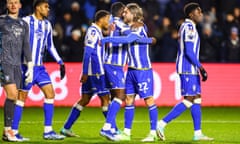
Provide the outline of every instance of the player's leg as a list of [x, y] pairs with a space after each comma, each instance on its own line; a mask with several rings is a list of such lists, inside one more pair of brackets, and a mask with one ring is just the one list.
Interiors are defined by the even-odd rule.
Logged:
[[44, 121], [44, 129], [43, 138], [49, 140], [60, 140], [64, 139], [64, 136], [58, 134], [53, 130], [52, 125], [52, 121], [54, 113], [54, 99], [55, 95], [53, 87], [54, 86], [50, 83], [40, 87], [45, 96], [43, 107], [45, 120]]
[[[105, 75], [101, 75], [100, 77], [94, 77], [93, 79], [94, 87], [96, 87], [97, 88], [95, 92], [97, 93], [101, 101], [102, 111], [105, 118], [107, 118], [108, 115], [109, 117], [108, 108], [110, 107], [109, 103], [110, 105], [110, 93], [108, 89], [106, 87], [106, 82]], [[105, 123], [103, 127], [100, 131], [100, 135], [107, 138], [107, 139], [115, 141], [115, 138], [112, 132], [111, 131], [111, 123]]]
[[144, 99], [146, 105], [147, 105], [149, 113], [150, 127], [150, 131], [146, 138], [142, 139], [143, 142], [150, 142], [155, 141], [158, 139], [156, 134], [156, 130], [158, 115], [158, 110], [153, 97], [153, 73], [151, 69], [147, 70], [144, 70], [136, 71], [135, 76], [136, 74], [138, 89], [138, 93], [140, 97], [140, 98]]
[[111, 96], [115, 97], [113, 98], [111, 103], [109, 107], [108, 115], [106, 119], [106, 123], [111, 123], [111, 131], [114, 133], [118, 133], [118, 129], [116, 125], [116, 118], [117, 114], [119, 111], [121, 107], [122, 103], [125, 99], [125, 89], [112, 89], [111, 91], [110, 89], [111, 95]]
[[134, 103], [136, 92], [137, 94], [136, 87], [135, 78], [134, 74], [133, 69], [128, 69], [127, 75], [126, 76], [125, 93], [126, 94], [125, 103], [124, 121], [124, 128], [123, 132], [116, 136], [120, 140], [124, 140], [128, 141], [131, 140], [131, 132], [132, 124], [134, 116], [135, 108]]
[[20, 141], [14, 134], [14, 133], [11, 128], [12, 122], [14, 116], [15, 100], [17, 99], [18, 93], [18, 88], [20, 88], [21, 82], [21, 69], [19, 68], [21, 67], [2, 64], [2, 68], [4, 75], [4, 79], [2, 82], [3, 87], [6, 93], [6, 99], [4, 103], [4, 109], [3, 107], [4, 113], [4, 130], [2, 139], [5, 141]]
[[15, 104], [14, 116], [12, 124], [12, 129], [16, 137], [22, 141], [28, 141], [29, 139], [30, 138], [26, 138], [20, 135], [19, 130], [19, 126], [22, 116], [24, 106], [26, 98], [27, 98], [28, 92], [26, 91], [19, 90], [18, 93], [18, 97]]
[[79, 117], [81, 112], [84, 108], [90, 101], [93, 94], [92, 89], [92, 81], [91, 83], [92, 76], [88, 76], [87, 80], [86, 82], [82, 84], [81, 90], [82, 94], [81, 99], [73, 106], [69, 115], [66, 122], [65, 122], [63, 127], [60, 131], [60, 133], [68, 137], [78, 137], [78, 135], [77, 135], [71, 131], [71, 128], [74, 123], [78, 118]]
[[149, 96], [151, 97], [148, 97], [144, 99], [146, 104], [148, 108], [149, 113], [150, 127], [150, 132], [147, 136], [146, 138], [142, 139], [142, 142], [152, 142], [157, 140], [158, 139], [156, 133], [157, 126], [158, 114], [158, 110], [154, 100], [153, 96]]
[[14, 103], [17, 96], [17, 91], [16, 84], [7, 84], [3, 86], [3, 87], [6, 93], [6, 97], [3, 108], [4, 112], [4, 130], [2, 139], [5, 141], [18, 141], [18, 140], [14, 134], [11, 128], [13, 118], [14, 114], [15, 103], [14, 105]]
[[188, 81], [185, 79], [191, 79], [189, 75], [180, 75], [181, 87], [181, 95], [185, 97], [184, 98], [181, 102], [174, 106], [170, 112], [161, 120], [158, 123], [157, 129], [157, 133], [159, 137], [161, 140], [165, 140], [164, 129], [165, 127], [169, 122], [177, 117], [185, 111], [186, 109], [191, 107], [192, 106], [193, 98], [194, 100], [194, 95], [192, 96], [185, 96], [190, 94], [187, 93], [192, 93], [192, 88], [193, 88], [192, 84]]
[[134, 103], [135, 95], [126, 95], [125, 103], [126, 103], [125, 107], [124, 118], [124, 128], [123, 132], [122, 132], [116, 136], [118, 140], [125, 141], [130, 141], [131, 139], [131, 133], [132, 125], [134, 117], [135, 109]]
[[110, 100], [110, 96], [109, 93], [105, 93], [107, 94], [101, 95], [98, 94], [100, 98], [102, 110], [102, 112], [105, 118], [107, 117], [109, 104]]
[[60, 140], [64, 139], [64, 136], [58, 134], [54, 131], [52, 127], [52, 123], [54, 112], [54, 100], [55, 94], [51, 80], [44, 66], [36, 66], [35, 65], [34, 70], [37, 76], [34, 76], [34, 83], [36, 83], [43, 93], [45, 97], [43, 106], [44, 114], [44, 119], [45, 117], [44, 124], [44, 130], [43, 137], [44, 139], [53, 140]]
[[86, 105], [90, 102], [92, 95], [92, 94], [83, 93], [80, 100], [75, 104], [74, 105], [72, 108], [70, 113], [65, 123], [64, 124], [64, 125], [60, 132], [61, 134], [66, 136], [69, 137], [79, 137], [79, 136], [72, 132], [71, 129], [76, 120], [79, 118], [81, 112]]
[[15, 104], [14, 116], [12, 124], [12, 129], [15, 135], [19, 140], [23, 141], [27, 141], [30, 139], [28, 138], [24, 138], [24, 137], [20, 135], [19, 130], [19, 126], [22, 116], [22, 114], [26, 98], [27, 98], [28, 92], [31, 88], [33, 84], [33, 82], [31, 83], [26, 84], [25, 81], [26, 77], [25, 74], [27, 70], [27, 66], [23, 65], [22, 66], [22, 76], [21, 89], [18, 90], [18, 96], [16, 101]]
[[113, 133], [117, 133], [119, 132], [117, 127], [116, 124], [116, 116], [121, 107], [122, 101], [125, 100], [125, 81], [123, 68], [122, 66], [118, 66], [106, 64], [104, 66], [105, 72], [106, 84], [109, 89], [110, 89], [111, 97], [111, 103], [109, 106], [108, 114], [106, 118], [106, 121], [103, 128], [104, 129], [108, 126], [106, 125], [111, 125], [111, 132]]
[[208, 137], [203, 134], [201, 128], [201, 114], [202, 116], [201, 107], [201, 97], [202, 96], [198, 95], [194, 98], [193, 102], [193, 106], [191, 107], [191, 111], [194, 127], [194, 135], [193, 140], [213, 140], [213, 138]]

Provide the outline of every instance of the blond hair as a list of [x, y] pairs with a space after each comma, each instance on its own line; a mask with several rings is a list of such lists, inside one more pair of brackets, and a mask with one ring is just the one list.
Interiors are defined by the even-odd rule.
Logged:
[[143, 15], [143, 10], [142, 9], [138, 4], [134, 3], [130, 3], [126, 5], [126, 6], [133, 15], [134, 16], [133, 19], [134, 22], [142, 22], [144, 18]]

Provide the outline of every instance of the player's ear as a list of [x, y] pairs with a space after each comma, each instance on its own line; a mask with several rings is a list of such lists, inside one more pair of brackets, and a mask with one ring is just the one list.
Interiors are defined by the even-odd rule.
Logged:
[[193, 14], [191, 12], [189, 15], [189, 18], [192, 18], [193, 16]]

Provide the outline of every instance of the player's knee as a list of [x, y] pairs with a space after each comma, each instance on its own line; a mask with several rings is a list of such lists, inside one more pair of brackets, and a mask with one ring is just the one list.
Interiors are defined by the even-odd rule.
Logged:
[[104, 106], [108, 106], [110, 102], [110, 96], [107, 94], [108, 95], [100, 96], [101, 101], [101, 105]]
[[86, 106], [90, 101], [90, 99], [81, 99], [78, 104], [83, 105], [81, 106]]
[[48, 94], [44, 97], [47, 99], [54, 99], [55, 97], [55, 95], [53, 94]]
[[149, 97], [148, 97], [144, 99], [145, 103], [147, 106], [151, 106], [155, 104], [153, 96]]
[[188, 108], [189, 108], [194, 104], [190, 101], [185, 99], [181, 102]]
[[126, 96], [126, 97], [125, 101], [126, 105], [132, 105], [134, 102], [134, 96]]
[[26, 91], [19, 90], [18, 92], [18, 96], [17, 100], [24, 102], [25, 102], [26, 98], [27, 98], [28, 92]]
[[202, 100], [201, 98], [197, 98], [195, 99], [194, 99], [193, 103], [196, 104], [201, 104]]

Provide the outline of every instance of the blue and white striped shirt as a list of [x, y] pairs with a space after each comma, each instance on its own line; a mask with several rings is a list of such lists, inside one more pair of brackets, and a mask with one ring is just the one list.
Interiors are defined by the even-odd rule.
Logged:
[[198, 68], [202, 67], [199, 61], [200, 40], [200, 38], [197, 31], [195, 23], [189, 19], [186, 19], [184, 23], [181, 26], [179, 32], [179, 42], [177, 58], [176, 63], [177, 73], [182, 74], [198, 74]]
[[[84, 57], [83, 64], [83, 74], [92, 75], [103, 75], [104, 73], [103, 64], [104, 54], [105, 54], [103, 45], [101, 44], [101, 40], [103, 37], [101, 29], [94, 22], [88, 29], [86, 34], [84, 43], [85, 45]], [[85, 50], [90, 50], [88, 51]], [[86, 55], [91, 55], [89, 56]]]
[[[129, 43], [128, 54], [128, 67], [141, 70], [151, 69], [152, 68], [150, 59], [149, 54], [149, 45], [145, 43], [131, 43], [130, 45]], [[134, 33], [138, 35], [140, 37], [146, 38], [148, 37], [147, 34], [146, 26], [141, 26], [136, 29], [132, 30], [132, 33]]]
[[[105, 63], [108, 64], [116, 65], [120, 66], [124, 66], [126, 64], [127, 60], [127, 46], [128, 45], [119, 43], [120, 44], [113, 43], [109, 43], [109, 47], [107, 47], [106, 52]], [[121, 18], [117, 17], [113, 17], [113, 21], [112, 24], [113, 24], [115, 28], [114, 31], [111, 31], [110, 36], [111, 37], [115, 36], [119, 36], [128, 35], [126, 34], [130, 33], [130, 27], [123, 22]]]
[[45, 49], [49, 50], [48, 51], [59, 64], [63, 64], [63, 62], [59, 55], [58, 54], [54, 45], [52, 35], [52, 28], [51, 23], [47, 20], [39, 20], [33, 15], [25, 17], [24, 16], [23, 20], [26, 21], [29, 27], [29, 31], [30, 47], [32, 54], [32, 61], [34, 64], [35, 65], [42, 65], [43, 63], [43, 58]]

